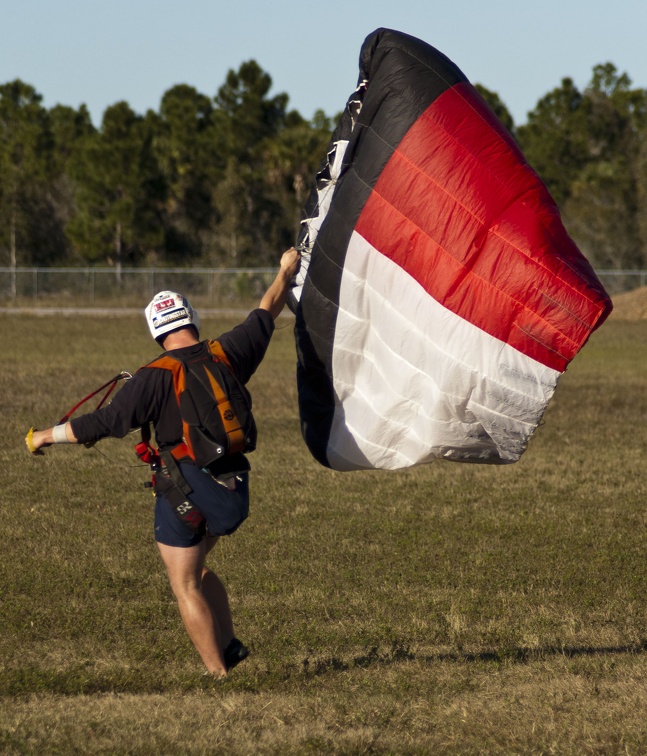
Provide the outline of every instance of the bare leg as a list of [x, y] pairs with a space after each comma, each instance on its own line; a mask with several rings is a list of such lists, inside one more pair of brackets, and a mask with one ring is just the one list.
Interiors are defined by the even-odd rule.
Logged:
[[[210, 543], [205, 539], [198, 545], [187, 548], [170, 546], [158, 543], [158, 547], [167, 570], [172, 589], [177, 600], [181, 616], [190, 638], [209, 672], [218, 677], [224, 677], [227, 673], [223, 656], [218, 621], [218, 611], [210, 605], [209, 601], [203, 590], [203, 573], [206, 553], [215, 543], [215, 539], [209, 539]], [[220, 612], [225, 618], [229, 611], [227, 603], [227, 613]]]
[[[234, 637], [233, 623], [226, 589], [217, 574], [207, 567], [203, 567], [202, 574], [202, 591], [214, 615], [220, 631], [220, 640], [222, 649], [226, 648]], [[210, 552], [217, 542], [218, 537], [208, 536], [206, 540], [206, 555]]]

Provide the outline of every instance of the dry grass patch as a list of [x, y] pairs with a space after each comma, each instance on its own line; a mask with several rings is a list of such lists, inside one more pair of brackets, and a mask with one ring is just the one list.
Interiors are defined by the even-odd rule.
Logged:
[[68, 697], [46, 695], [4, 700], [0, 717], [6, 753], [60, 752], [127, 753], [301, 753], [309, 751], [332, 753], [641, 753], [647, 735], [644, 714], [647, 703], [644, 662], [629, 654], [572, 656], [555, 654], [533, 660], [494, 662], [472, 657], [454, 658], [441, 652], [424, 658], [396, 662], [377, 658], [360, 667], [296, 674], [297, 679], [273, 683], [272, 688], [247, 694], [224, 686], [183, 693], [171, 692], [161, 695], [108, 694]]
[[[645, 723], [647, 595], [644, 450], [647, 446], [647, 323], [612, 320], [596, 333], [561, 381], [544, 421], [521, 462], [508, 468], [436, 464], [401, 473], [334, 473], [314, 463], [300, 438], [294, 381], [295, 356], [290, 326], [280, 329], [253, 383], [261, 443], [253, 456], [252, 515], [239, 532], [219, 545], [213, 561], [229, 587], [238, 631], [253, 655], [221, 686], [208, 681], [182, 627], [152, 539], [152, 500], [142, 487], [148, 471], [136, 465], [131, 440], [106, 442], [97, 450], [58, 447], [41, 459], [28, 458], [22, 441], [29, 424], [53, 423], [78, 399], [120, 369], [132, 370], [156, 355], [141, 318], [57, 319], [3, 316], [2, 400], [7, 420], [0, 444], [5, 479], [0, 566], [0, 750], [9, 753], [303, 753], [641, 753], [647, 751]], [[206, 332], [215, 335], [231, 323], [207, 321]]]

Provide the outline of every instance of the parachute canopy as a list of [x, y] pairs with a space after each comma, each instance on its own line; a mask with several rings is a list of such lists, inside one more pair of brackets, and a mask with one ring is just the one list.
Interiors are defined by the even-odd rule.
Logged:
[[314, 457], [332, 469], [404, 468], [441, 458], [458, 461], [509, 463], [520, 459], [554, 392], [559, 376], [611, 309], [611, 302], [592, 269], [564, 230], [556, 204], [509, 134], [464, 75], [444, 54], [416, 38], [383, 28], [367, 37], [361, 51], [358, 87], [348, 101], [303, 212], [300, 238], [302, 265], [291, 293], [291, 305], [296, 314], [297, 372], [302, 433]]

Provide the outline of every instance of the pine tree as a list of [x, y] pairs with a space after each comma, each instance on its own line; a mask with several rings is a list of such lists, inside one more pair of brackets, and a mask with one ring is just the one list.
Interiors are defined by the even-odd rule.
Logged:
[[43, 251], [39, 245], [39, 234], [38, 217], [46, 204], [48, 179], [50, 175], [51, 138], [47, 110], [41, 105], [42, 97], [32, 86], [18, 80], [0, 86], [0, 250], [12, 270], [11, 283], [11, 295], [15, 296], [17, 292], [15, 271], [18, 264], [27, 265], [42, 261]]
[[71, 171], [76, 183], [77, 214], [68, 225], [68, 232], [79, 256], [87, 262], [104, 261], [113, 266], [119, 279], [123, 263], [137, 264], [145, 259], [146, 255], [160, 249], [163, 243], [163, 230], [161, 208], [165, 194], [164, 184], [152, 149], [153, 131], [150, 120], [136, 115], [126, 102], [119, 102], [105, 110], [100, 130], [86, 137], [71, 166]]

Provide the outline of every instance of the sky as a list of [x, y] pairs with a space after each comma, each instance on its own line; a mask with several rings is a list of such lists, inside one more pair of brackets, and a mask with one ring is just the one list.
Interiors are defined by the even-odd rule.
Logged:
[[473, 81], [497, 93], [519, 126], [541, 98], [569, 76], [581, 90], [589, 83], [594, 65], [610, 62], [630, 77], [635, 87], [647, 87], [647, 56], [645, 52], [646, 0], [448, 0], [442, 3], [431, 0], [328, 0], [316, 3], [297, 0], [0, 0], [0, 84], [19, 79], [33, 86], [43, 97], [44, 106], [86, 104], [97, 127], [106, 107], [124, 99], [139, 114], [158, 109], [163, 94], [175, 84], [189, 84], [203, 94], [214, 96], [230, 69], [237, 70], [242, 62], [253, 59], [273, 78], [272, 94], [288, 93], [290, 106], [309, 119], [318, 108], [331, 116], [341, 111], [357, 82], [359, 50], [367, 34], [382, 26], [417, 36], [445, 53]]

